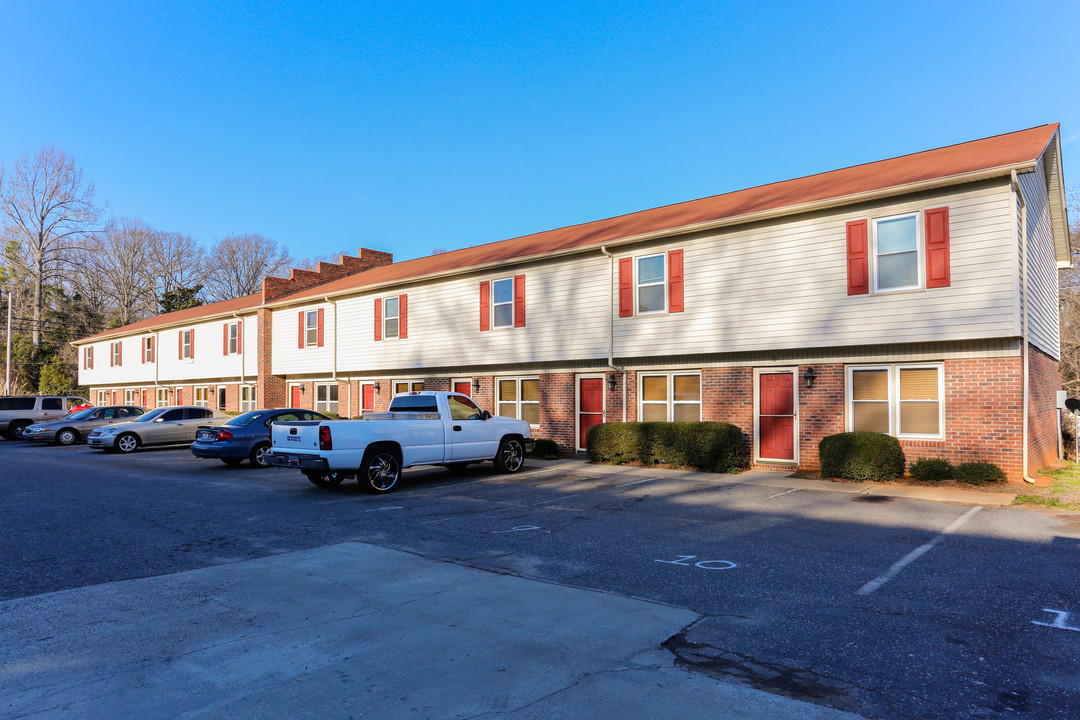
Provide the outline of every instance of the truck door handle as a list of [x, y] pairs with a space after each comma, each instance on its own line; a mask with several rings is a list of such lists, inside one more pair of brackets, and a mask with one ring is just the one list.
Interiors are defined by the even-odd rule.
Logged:
[[462, 426], [458, 425], [455, 425], [451, 428], [455, 431], [460, 431], [462, 430]]

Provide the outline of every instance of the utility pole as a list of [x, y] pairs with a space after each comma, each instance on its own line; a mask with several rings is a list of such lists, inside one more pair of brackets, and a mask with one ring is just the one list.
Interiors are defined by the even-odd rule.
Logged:
[[8, 299], [7, 325], [6, 342], [6, 366], [4, 392], [5, 395], [11, 393], [11, 359], [12, 337], [12, 293], [9, 288], [7, 291]]

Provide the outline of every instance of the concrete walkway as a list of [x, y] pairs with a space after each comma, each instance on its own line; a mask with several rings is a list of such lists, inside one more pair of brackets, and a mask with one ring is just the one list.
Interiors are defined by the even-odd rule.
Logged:
[[754, 484], [787, 489], [794, 488], [843, 493], [897, 497], [970, 505], [993, 506], [1007, 506], [1012, 504], [1016, 497], [1015, 493], [943, 487], [866, 482], [862, 483], [797, 478], [787, 471], [751, 470], [737, 474], [723, 474], [649, 467], [600, 465], [592, 464], [580, 459], [565, 459], [548, 461], [529, 459], [530, 467], [556, 467], [571, 471], [597, 475], [620, 474], [692, 479], [717, 483]]
[[856, 716], [681, 671], [659, 644], [699, 618], [688, 610], [482, 571], [368, 545], [349, 543], [165, 576], [119, 582], [0, 602], [0, 717], [41, 719], [288, 718], [549, 718], [803, 720], [839, 720]]

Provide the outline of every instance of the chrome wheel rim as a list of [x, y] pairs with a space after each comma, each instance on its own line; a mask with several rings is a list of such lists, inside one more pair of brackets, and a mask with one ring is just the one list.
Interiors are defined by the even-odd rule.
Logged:
[[261, 447], [256, 450], [255, 455], [255, 461], [257, 465], [262, 466], [267, 466], [266, 457], [271, 451], [269, 447]]
[[60, 433], [58, 437], [58, 441], [63, 445], [69, 445], [75, 443], [75, 437], [72, 431], [67, 430]]
[[521, 445], [516, 441], [508, 441], [504, 447], [502, 455], [502, 463], [509, 471], [515, 471], [520, 468], [523, 462], [523, 450]]
[[137, 446], [137, 440], [132, 436], [123, 436], [117, 440], [118, 447], [125, 452], [132, 452]]
[[379, 490], [387, 490], [393, 487], [398, 478], [398, 472], [396, 458], [386, 453], [381, 453], [370, 461], [367, 468], [367, 477], [371, 486]]

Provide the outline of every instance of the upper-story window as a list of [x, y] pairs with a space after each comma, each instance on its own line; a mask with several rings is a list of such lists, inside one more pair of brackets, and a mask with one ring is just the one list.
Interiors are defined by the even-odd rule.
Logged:
[[663, 312], [666, 308], [665, 292], [666, 286], [666, 269], [665, 256], [660, 254], [636, 258], [636, 305], [638, 314], [657, 312]]
[[318, 343], [318, 310], [310, 310], [305, 313], [305, 346], [316, 346]]
[[111, 366], [122, 366], [122, 343], [120, 342], [110, 343], [110, 350], [111, 354], [110, 361]]
[[619, 262], [619, 317], [629, 317], [640, 315], [683, 312], [684, 308], [683, 250], [673, 250], [665, 253], [652, 253], [639, 256], [622, 258]]
[[903, 214], [850, 221], [846, 225], [847, 281], [849, 295], [947, 287], [951, 285], [949, 207], [941, 207]]
[[374, 298], [374, 341], [380, 341], [386, 339], [407, 339], [407, 318], [408, 300], [407, 295], [403, 294], [382, 298]]
[[526, 307], [525, 274], [520, 274], [515, 276], [480, 282], [480, 331], [486, 331], [496, 328], [513, 328], [526, 326]]
[[241, 324], [238, 320], [237, 322], [226, 323], [224, 327], [224, 354], [229, 355], [241, 353]]
[[193, 359], [194, 355], [194, 329], [179, 331], [179, 337], [180, 341], [179, 356], [180, 360]]
[[506, 278], [492, 281], [492, 293], [493, 327], [513, 327], [513, 278]]
[[84, 361], [83, 365], [84, 369], [93, 369], [93, 346], [89, 346], [84, 349]]
[[874, 271], [875, 291], [910, 289], [921, 287], [920, 270], [920, 241], [916, 214], [905, 215], [874, 220]]
[[153, 336], [143, 337], [141, 341], [141, 347], [142, 363], [152, 363], [154, 360], [154, 340]]

